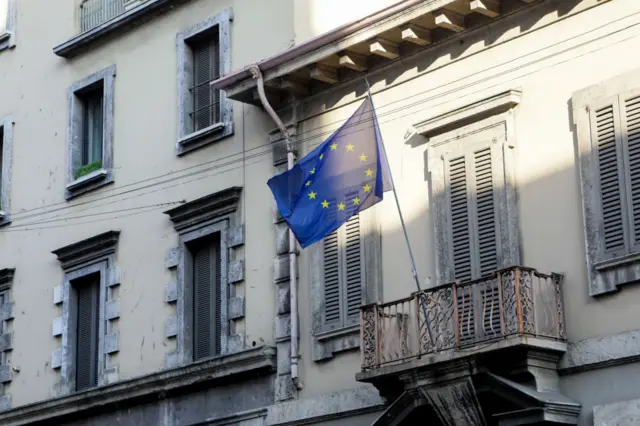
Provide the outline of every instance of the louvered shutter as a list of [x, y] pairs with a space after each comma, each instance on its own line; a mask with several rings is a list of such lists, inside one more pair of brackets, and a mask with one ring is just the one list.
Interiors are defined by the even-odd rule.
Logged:
[[620, 108], [623, 112], [622, 117], [622, 138], [625, 155], [624, 160], [626, 170], [626, 174], [628, 199], [628, 216], [630, 219], [630, 225], [629, 227], [632, 231], [629, 237], [629, 245], [630, 251], [636, 252], [640, 251], [640, 91], [635, 91], [621, 95], [620, 100]]
[[[463, 282], [489, 275], [498, 269], [496, 205], [494, 191], [493, 163], [491, 146], [482, 146], [475, 149], [469, 149], [468, 153], [449, 158], [446, 167], [448, 176], [450, 216], [450, 249], [454, 280]], [[457, 288], [457, 295], [459, 334], [461, 344], [471, 343], [482, 334], [497, 334], [499, 330], [499, 314], [497, 281], [483, 286], [471, 287], [462, 285]]]
[[76, 338], [76, 389], [81, 390], [96, 386], [98, 381], [99, 333], [99, 318], [100, 314], [99, 291], [99, 276], [91, 276], [85, 280], [81, 280], [75, 288], [77, 297]]
[[616, 98], [595, 107], [591, 112], [592, 134], [596, 147], [597, 155], [598, 177], [600, 189], [600, 199], [602, 212], [603, 252], [611, 256], [616, 256], [624, 253], [626, 245], [625, 241], [624, 190], [622, 152], [622, 146], [620, 138], [619, 119], [619, 110]]
[[340, 270], [338, 238], [338, 231], [324, 238], [324, 285], [325, 307], [325, 322], [329, 324], [339, 323], [341, 318], [340, 312], [341, 312]]
[[193, 254], [194, 304], [194, 360], [204, 359], [220, 353], [220, 339], [221, 319], [219, 314], [221, 305], [220, 294], [220, 272], [219, 245], [215, 242], [200, 246]]
[[192, 44], [193, 57], [194, 83], [194, 110], [193, 115], [194, 131], [202, 130], [220, 121], [220, 113], [219, 108], [220, 96], [220, 92], [212, 87], [209, 83], [218, 78], [220, 73], [219, 48], [218, 35], [215, 33]]
[[357, 319], [362, 301], [362, 270], [361, 251], [360, 218], [357, 214], [352, 217], [336, 231], [324, 239], [324, 285], [325, 307], [325, 323], [330, 325], [345, 326]]
[[345, 268], [346, 314], [347, 320], [357, 318], [359, 318], [359, 312], [362, 300], [362, 278], [360, 226], [360, 216], [356, 214], [349, 219], [345, 225]]

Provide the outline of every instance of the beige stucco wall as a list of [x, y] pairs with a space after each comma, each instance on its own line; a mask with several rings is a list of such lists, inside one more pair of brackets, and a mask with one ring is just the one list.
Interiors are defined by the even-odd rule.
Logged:
[[[122, 379], [148, 373], [164, 368], [164, 355], [176, 344], [164, 338], [164, 322], [174, 309], [163, 302], [171, 273], [163, 266], [167, 250], [177, 244], [177, 235], [164, 212], [171, 206], [159, 206], [148, 212], [128, 209], [180, 200], [192, 200], [236, 184], [244, 187], [241, 213], [246, 224], [246, 278], [237, 295], [245, 295], [247, 316], [237, 330], [246, 334], [247, 344], [273, 343], [274, 300], [271, 269], [274, 252], [273, 235], [271, 199], [265, 184], [272, 171], [272, 154], [259, 146], [268, 142], [264, 131], [272, 127], [260, 110], [236, 104], [234, 111], [235, 136], [179, 158], [175, 154], [177, 127], [177, 33], [231, 6], [235, 15], [232, 27], [232, 64], [235, 68], [286, 48], [293, 34], [290, 0], [259, 2], [248, 0], [200, 0], [185, 4], [70, 61], [53, 55], [52, 48], [75, 34], [74, 1], [56, 2], [44, 1], [18, 2], [17, 48], [0, 53], [0, 116], [12, 113], [15, 124], [11, 196], [14, 224], [0, 231], [0, 268], [16, 268], [13, 295], [15, 305], [13, 365], [21, 369], [7, 389], [15, 406], [47, 398], [60, 375], [50, 368], [51, 353], [60, 346], [60, 340], [52, 337], [52, 320], [62, 313], [53, 303], [52, 290], [63, 281], [63, 273], [52, 250], [114, 228], [121, 231], [116, 260], [122, 271], [122, 283], [118, 291], [121, 305], [119, 353], [116, 358]], [[114, 163], [116, 184], [68, 203], [64, 201], [66, 164], [67, 86], [111, 64], [116, 64]], [[235, 155], [210, 165], [217, 168], [180, 180], [177, 173], [153, 182], [149, 178]], [[122, 212], [38, 225], [33, 222], [60, 217], [80, 216], [114, 210]], [[25, 217], [43, 210], [19, 214], [42, 206], [64, 209], [54, 213]], [[96, 199], [161, 181], [167, 182], [100, 201]], [[247, 149], [247, 158], [242, 161], [242, 150]], [[119, 188], [141, 181], [145, 183]], [[260, 37], [248, 36], [260, 32]]]
[[[199, 0], [188, 3], [73, 60], [58, 59], [50, 49], [75, 33], [73, 1], [66, 7], [44, 0], [19, 3], [17, 48], [0, 53], [0, 116], [11, 113], [16, 123], [13, 148], [12, 209], [16, 216], [11, 227], [0, 230], [0, 268], [16, 267], [13, 295], [15, 304], [13, 364], [20, 368], [9, 388], [14, 406], [47, 398], [59, 375], [49, 367], [52, 352], [61, 345], [51, 334], [51, 321], [61, 313], [52, 303], [52, 288], [62, 282], [63, 273], [51, 250], [115, 228], [122, 231], [116, 259], [123, 273], [119, 294], [121, 302], [119, 370], [122, 379], [159, 370], [173, 343], [164, 338], [164, 321], [174, 311], [164, 303], [166, 285], [172, 274], [163, 267], [166, 251], [177, 244], [177, 236], [165, 215], [166, 205], [140, 215], [138, 209], [105, 216], [114, 219], [99, 221], [94, 217], [59, 222], [37, 225], [36, 221], [134, 208], [185, 199], [191, 200], [234, 185], [244, 186], [242, 212], [246, 229], [246, 280], [239, 290], [246, 296], [246, 318], [241, 325], [248, 344], [273, 343], [274, 289], [272, 274], [275, 253], [272, 198], [265, 184], [273, 169], [265, 131], [274, 127], [261, 110], [234, 102], [235, 136], [180, 158], [175, 157], [177, 118], [176, 33], [230, 6], [236, 15], [232, 27], [232, 65], [234, 69], [263, 58], [341, 24], [395, 2], [388, 0], [372, 1], [357, 9], [345, 8], [346, 2], [311, 0]], [[417, 122], [508, 89], [521, 89], [524, 97], [515, 111], [516, 138], [515, 157], [522, 264], [566, 275], [565, 302], [569, 339], [576, 340], [638, 328], [632, 313], [640, 300], [640, 289], [633, 286], [598, 300], [588, 297], [579, 181], [568, 101], [574, 91], [640, 66], [640, 58], [631, 54], [640, 35], [640, 6], [630, 1], [612, 1], [583, 13], [571, 15], [575, 2], [563, 10], [527, 18], [527, 25], [494, 24], [490, 39], [467, 35], [435, 47], [430, 53], [399, 65], [400, 73], [393, 81], [371, 75], [376, 105], [422, 283], [434, 275], [433, 231], [424, 161], [425, 145], [413, 149], [403, 143], [404, 134]], [[64, 203], [67, 113], [66, 89], [71, 83], [115, 62], [117, 69], [115, 103], [115, 185], [69, 203]], [[319, 364], [311, 360], [311, 314], [308, 251], [302, 251], [300, 261], [301, 397], [311, 397], [360, 385], [353, 380], [361, 362], [356, 350]], [[395, 205], [390, 195], [376, 208], [383, 237], [384, 301], [407, 296], [414, 288]], [[315, 116], [304, 121], [300, 129], [305, 139], [319, 132], [303, 133], [322, 126], [331, 131], [356, 108], [353, 92], [347, 88], [331, 112], [322, 114], [323, 97], [317, 98], [304, 109]], [[204, 173], [89, 204], [65, 207], [119, 192], [121, 186], [231, 155], [237, 155], [212, 165], [226, 164]], [[21, 211], [52, 205], [66, 209], [21, 220]], [[308, 142], [320, 143], [322, 136]]]
[[[573, 13], [596, 1], [585, 1], [560, 10], [548, 6], [544, 14], [530, 14], [525, 22], [506, 21], [493, 24], [491, 37], [468, 35], [435, 48], [430, 53], [395, 67], [397, 77], [391, 81], [374, 75], [369, 77], [385, 143], [422, 283], [435, 283], [435, 257], [433, 241], [433, 218], [430, 213], [428, 182], [426, 178], [426, 145], [412, 148], [404, 143], [404, 137], [414, 124], [510, 89], [522, 90], [521, 103], [514, 111], [516, 133], [514, 155], [518, 203], [521, 263], [543, 271], [565, 273], [564, 297], [568, 338], [574, 341], [638, 328], [635, 311], [640, 301], [640, 288], [630, 286], [615, 294], [596, 299], [588, 295], [580, 184], [572, 129], [570, 100], [573, 92], [633, 69], [640, 69], [640, 58], [629, 55], [640, 36], [640, 5], [633, 2], [609, 2], [578, 14]], [[390, 192], [385, 200], [375, 208], [382, 227], [384, 302], [409, 296], [415, 287], [394, 201]], [[310, 361], [310, 316], [302, 315], [303, 380], [307, 385], [301, 394], [311, 396], [352, 386], [348, 372], [359, 371], [359, 352], [341, 354], [329, 362], [318, 364]], [[319, 97], [305, 109], [311, 117], [303, 123], [302, 137], [307, 139], [318, 133], [332, 130], [360, 104], [354, 100], [353, 86], [335, 89], [342, 97], [339, 103], [322, 104], [341, 97]], [[303, 251], [301, 258], [301, 289], [300, 310], [303, 314], [311, 309], [308, 292], [309, 256]], [[321, 137], [307, 141], [313, 145], [323, 141]]]

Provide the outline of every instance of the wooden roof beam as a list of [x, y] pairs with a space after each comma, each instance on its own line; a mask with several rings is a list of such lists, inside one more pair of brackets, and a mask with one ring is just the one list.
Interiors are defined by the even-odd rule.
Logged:
[[318, 63], [310, 68], [310, 77], [316, 80], [331, 84], [336, 84], [339, 80], [338, 75], [336, 69], [324, 64]]
[[363, 55], [353, 52], [348, 51], [340, 54], [339, 57], [339, 65], [343, 67], [351, 69], [359, 72], [363, 72], [368, 68], [367, 63], [367, 58]]
[[398, 44], [392, 42], [383, 38], [377, 37], [370, 45], [370, 52], [373, 54], [384, 57], [388, 59], [395, 59], [399, 57], [399, 51]]
[[430, 44], [432, 42], [430, 30], [415, 24], [409, 24], [401, 28], [401, 34], [402, 40], [408, 42], [423, 46]]
[[450, 30], [455, 32], [459, 32], [465, 30], [464, 20], [463, 16], [445, 9], [442, 9], [433, 13], [436, 26]]
[[482, 14], [491, 18], [494, 18], [500, 15], [501, 8], [500, 7], [500, 0], [470, 0], [470, 11]]

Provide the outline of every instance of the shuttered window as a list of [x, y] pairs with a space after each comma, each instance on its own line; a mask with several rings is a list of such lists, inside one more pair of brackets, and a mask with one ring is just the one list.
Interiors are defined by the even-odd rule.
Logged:
[[597, 177], [599, 185], [599, 198], [602, 222], [601, 260], [622, 256], [640, 251], [640, 93], [636, 91], [622, 94], [602, 101], [590, 108], [590, 118], [592, 141], [596, 155]]
[[193, 316], [193, 328], [194, 332], [193, 341], [193, 352], [194, 360], [204, 359], [221, 353], [221, 278], [220, 273], [221, 269], [220, 240], [216, 238], [198, 243], [193, 250]]
[[76, 314], [76, 389], [78, 391], [96, 386], [98, 382], [99, 334], [99, 327], [100, 305], [99, 301], [100, 287], [100, 278], [99, 274], [94, 274], [89, 276], [79, 279], [72, 283], [75, 290], [77, 299]]
[[346, 223], [335, 232], [324, 239], [324, 278], [325, 324], [335, 326], [346, 326], [358, 321], [360, 307], [362, 300], [362, 272], [360, 222], [360, 217], [357, 213], [349, 219]]
[[[447, 159], [446, 170], [449, 191], [450, 247], [454, 279], [463, 283], [492, 273], [498, 269], [497, 220], [494, 174], [493, 169], [494, 161], [491, 146], [484, 145]], [[459, 330], [461, 343], [472, 343], [476, 338], [499, 332], [499, 326], [492, 330], [486, 324], [500, 324], [499, 310], [483, 309], [482, 306], [498, 306], [498, 296], [497, 281], [490, 285], [473, 287], [461, 286], [457, 288]], [[478, 318], [477, 312], [483, 312], [484, 318]]]
[[490, 274], [498, 268], [498, 262], [496, 230], [496, 206], [494, 194], [493, 161], [491, 147], [487, 146], [472, 151], [466, 154], [453, 157], [448, 160], [447, 169], [449, 188], [450, 246], [453, 262], [454, 280], [466, 281]]
[[220, 91], [214, 88], [209, 84], [220, 77], [220, 54], [219, 35], [217, 30], [198, 37], [198, 39], [189, 42], [193, 56], [193, 86], [191, 90], [193, 98], [193, 111], [190, 115], [193, 125], [194, 131], [198, 131], [206, 128], [221, 122], [220, 107]]

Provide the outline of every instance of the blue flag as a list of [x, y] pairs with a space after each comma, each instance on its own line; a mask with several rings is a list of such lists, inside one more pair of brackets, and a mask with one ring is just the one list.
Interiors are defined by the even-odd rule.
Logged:
[[271, 178], [267, 183], [273, 193], [279, 210], [303, 248], [321, 240], [336, 230], [352, 216], [374, 205], [382, 200], [384, 191], [392, 189], [388, 167], [383, 148], [379, 128], [370, 95], [368, 96], [350, 118], [331, 136], [298, 162], [292, 169]]

